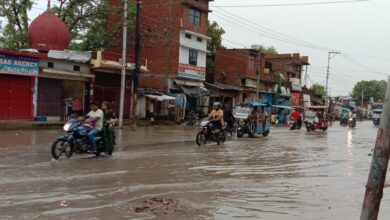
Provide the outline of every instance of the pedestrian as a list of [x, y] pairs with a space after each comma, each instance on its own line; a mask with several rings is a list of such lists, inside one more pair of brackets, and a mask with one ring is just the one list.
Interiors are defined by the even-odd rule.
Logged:
[[94, 127], [88, 134], [88, 136], [91, 147], [88, 151], [90, 152], [88, 153], [95, 153], [97, 150], [96, 143], [95, 139], [101, 131], [103, 127], [103, 123], [104, 115], [103, 111], [100, 109], [99, 108], [96, 102], [91, 102], [90, 105], [91, 110], [88, 114], [88, 118], [89, 116], [94, 124], [95, 122]]
[[80, 116], [83, 115], [83, 111], [82, 102], [79, 98], [75, 97], [77, 98], [72, 99], [71, 106], [71, 110], [72, 114], [76, 116]]
[[255, 134], [257, 133], [257, 128], [259, 119], [258, 112], [258, 107], [256, 106], [254, 107], [253, 107], [252, 111], [251, 111], [249, 116], [251, 124], [252, 124], [252, 133]]
[[103, 111], [104, 116], [103, 119], [103, 128], [102, 130], [103, 142], [106, 149], [106, 152], [112, 152], [113, 149], [115, 144], [115, 133], [114, 128], [115, 130], [115, 124], [117, 121], [116, 115], [112, 109], [111, 105], [108, 101], [104, 101], [106, 102], [103, 102], [101, 107]]

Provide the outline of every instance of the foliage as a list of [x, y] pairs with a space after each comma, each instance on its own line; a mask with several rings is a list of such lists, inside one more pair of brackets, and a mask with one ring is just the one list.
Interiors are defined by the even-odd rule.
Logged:
[[32, 7], [35, 1], [31, 0], [0, 0], [0, 17], [5, 18], [6, 24], [0, 28], [0, 45], [5, 48], [12, 49], [20, 49], [28, 47], [28, 12]]
[[375, 101], [382, 101], [385, 99], [385, 95], [387, 86], [387, 84], [385, 80], [380, 81], [374, 80], [370, 80], [372, 81], [361, 81], [356, 84], [353, 89], [352, 96], [356, 99], [361, 100], [362, 96], [362, 88], [363, 90], [364, 97], [373, 97]]
[[[65, 22], [71, 33], [72, 44], [71, 45], [71, 49], [80, 50], [92, 50], [105, 48], [114, 35], [121, 31], [123, 20], [114, 21], [109, 19], [113, 15], [122, 13], [124, 7], [111, 6], [107, 0], [59, 0], [59, 5], [52, 8], [52, 11]], [[128, 13], [129, 11], [129, 17], [128, 24], [130, 25], [134, 22], [135, 8], [133, 4], [129, 4]], [[111, 27], [113, 28], [106, 28]]]
[[[123, 10], [123, 3], [119, 6], [113, 6], [109, 4], [108, 0], [58, 0], [58, 4], [50, 10], [63, 20], [66, 24], [71, 33], [71, 49], [82, 50], [91, 50], [105, 48], [110, 40], [121, 30], [123, 21], [119, 18], [116, 20], [110, 20], [110, 17], [117, 13], [121, 14]], [[18, 50], [19, 49], [28, 47], [28, 30], [29, 22], [28, 13], [32, 8], [36, 0], [0, 0], [0, 16], [5, 18], [5, 26], [0, 28], [0, 45], [5, 48]], [[128, 22], [130, 27], [134, 23], [135, 11], [135, 5], [130, 3], [128, 8], [129, 16]]]
[[313, 91], [314, 91], [314, 93], [323, 97], [326, 96], [326, 90], [324, 86], [320, 84], [317, 83], [311, 86], [313, 87], [309, 88]]
[[212, 39], [208, 41], [207, 50], [211, 52], [207, 55], [207, 76], [211, 77], [213, 78], [215, 71], [215, 55], [217, 50], [221, 48], [223, 48], [222, 41], [222, 36], [225, 32], [223, 28], [219, 26], [217, 22], [213, 21], [211, 24], [209, 20], [208, 25], [208, 36]]
[[267, 46], [258, 44], [255, 44], [251, 45], [252, 50], [253, 49], [260, 50], [261, 52], [262, 53], [268, 55], [274, 55], [278, 53], [275, 47], [271, 46]]

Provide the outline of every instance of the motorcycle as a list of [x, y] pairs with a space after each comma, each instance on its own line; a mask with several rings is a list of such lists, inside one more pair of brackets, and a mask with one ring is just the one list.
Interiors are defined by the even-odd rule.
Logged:
[[[67, 159], [71, 158], [74, 153], [79, 154], [83, 154], [88, 153], [88, 149], [90, 148], [90, 145], [87, 131], [82, 127], [82, 123], [75, 119], [71, 119], [64, 125], [63, 129], [67, 134], [63, 136], [57, 137], [57, 138], [52, 145], [51, 149], [52, 157], [57, 160], [61, 158], [64, 154]], [[111, 156], [114, 149], [106, 149], [103, 142], [103, 138], [100, 133], [95, 139], [97, 150], [94, 154], [99, 157], [101, 153], [105, 153], [107, 155]]]
[[196, 138], [196, 142], [198, 146], [200, 146], [204, 145], [209, 141], [216, 142], [218, 146], [219, 145], [225, 142], [226, 138], [225, 133], [223, 129], [218, 129], [214, 128], [214, 124], [207, 119], [209, 118], [202, 120], [201, 125], [201, 131], [197, 134]]
[[297, 120], [293, 120], [295, 119], [290, 120], [289, 124], [290, 128], [290, 130], [300, 130], [302, 126], [302, 119], [301, 117]]
[[189, 112], [186, 118], [186, 122], [187, 120], [186, 124], [190, 126], [193, 126], [198, 123], [200, 118], [200, 114], [194, 111], [190, 111], [192, 112]]
[[230, 124], [229, 123], [225, 123], [224, 129], [225, 133], [227, 133], [231, 135], [232, 136], [236, 134], [238, 129], [237, 126], [237, 122], [234, 122]]
[[356, 119], [352, 117], [351, 116], [348, 120], [348, 124], [349, 128], [355, 128], [356, 126]]

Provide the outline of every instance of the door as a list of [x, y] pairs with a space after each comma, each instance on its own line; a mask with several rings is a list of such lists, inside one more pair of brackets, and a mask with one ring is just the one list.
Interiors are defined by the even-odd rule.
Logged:
[[0, 75], [0, 120], [31, 120], [33, 115], [32, 96], [32, 86], [33, 78], [29, 77], [8, 75]]
[[62, 80], [46, 78], [39, 78], [38, 83], [38, 112], [37, 112], [39, 116], [50, 116], [55, 117], [62, 116], [63, 108], [62, 85]]

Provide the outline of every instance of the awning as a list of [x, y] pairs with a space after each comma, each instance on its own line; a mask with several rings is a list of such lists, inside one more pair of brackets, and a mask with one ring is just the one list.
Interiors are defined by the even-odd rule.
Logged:
[[206, 88], [214, 89], [213, 88], [220, 90], [227, 91], [239, 91], [239, 92], [244, 90], [243, 88], [235, 86], [228, 85], [216, 83], [213, 84], [209, 83], [205, 83], [203, 84], [207, 87]]
[[203, 87], [199, 87], [195, 86], [189, 87], [185, 86], [181, 86], [182, 89], [185, 94], [191, 97], [200, 97], [207, 96], [211, 93], [207, 89]]
[[177, 100], [176, 99], [176, 98], [171, 96], [165, 95], [158, 95], [146, 94], [143, 96], [145, 96], [151, 99], [162, 102], [163, 101]]

